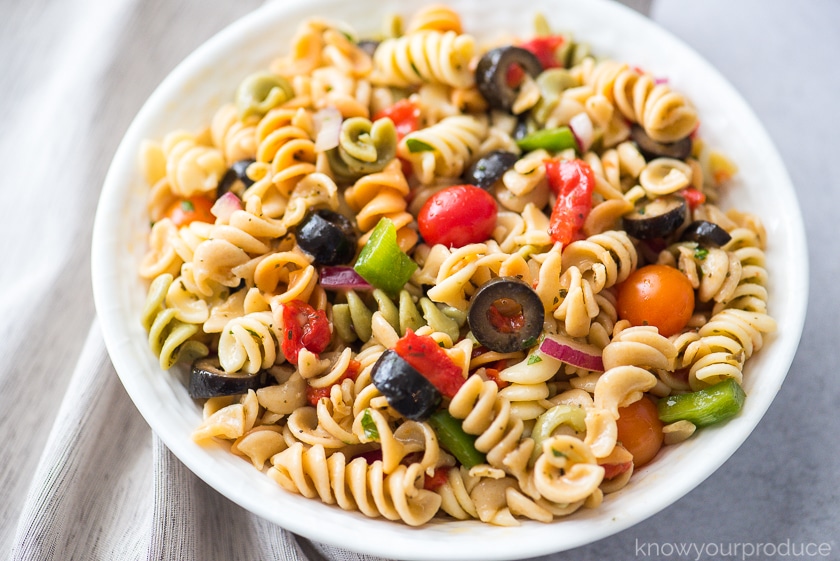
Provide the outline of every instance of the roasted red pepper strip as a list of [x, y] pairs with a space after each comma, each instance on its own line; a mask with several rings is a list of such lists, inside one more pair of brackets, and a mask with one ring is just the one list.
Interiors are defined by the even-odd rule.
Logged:
[[399, 339], [394, 348], [395, 352], [435, 386], [445, 397], [452, 398], [465, 381], [461, 369], [431, 337], [417, 335], [409, 328], [405, 335]]
[[553, 241], [566, 245], [578, 238], [581, 229], [592, 207], [592, 198], [595, 182], [594, 175], [589, 165], [580, 159], [568, 160], [555, 159], [545, 160], [545, 168], [550, 188], [556, 196], [556, 201], [550, 218], [549, 233]]
[[374, 121], [386, 117], [390, 118], [394, 123], [398, 139], [401, 139], [408, 134], [419, 129], [421, 112], [419, 106], [408, 99], [402, 99], [391, 106], [378, 112], [374, 116]]
[[347, 368], [337, 382], [325, 387], [317, 388], [307, 385], [306, 392], [307, 401], [313, 406], [317, 405], [321, 398], [325, 397], [329, 398], [331, 392], [331, 388], [335, 385], [339, 384], [346, 379], [356, 380], [358, 376], [361, 367], [361, 363], [355, 360], [350, 360]]
[[557, 49], [563, 45], [565, 41], [565, 37], [557, 35], [558, 36], [542, 36], [536, 37], [519, 45], [520, 47], [530, 51], [535, 55], [542, 65], [544, 69], [554, 68], [562, 66], [561, 61], [557, 60], [556, 53]]
[[427, 473], [424, 477], [424, 489], [428, 490], [435, 491], [445, 484], [448, 479], [448, 474], [451, 467], [442, 466], [435, 469], [431, 477]]
[[681, 190], [680, 193], [685, 199], [688, 205], [690, 210], [694, 210], [706, 201], [706, 194], [693, 187], [688, 187]]
[[331, 337], [329, 322], [323, 310], [316, 310], [308, 304], [299, 300], [294, 300], [284, 304], [282, 312], [283, 326], [283, 332], [281, 344], [281, 350], [287, 361], [297, 364], [299, 351], [304, 348], [313, 353], [323, 352], [329, 344]]
[[633, 463], [631, 460], [627, 462], [620, 463], [616, 463], [600, 464], [604, 469], [604, 479], [609, 480], [614, 478], [618, 476], [627, 471], [633, 467]]

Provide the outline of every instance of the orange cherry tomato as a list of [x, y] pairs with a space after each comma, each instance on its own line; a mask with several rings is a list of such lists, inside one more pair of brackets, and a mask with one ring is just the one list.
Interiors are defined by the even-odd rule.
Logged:
[[177, 227], [184, 226], [196, 221], [206, 222], [211, 224], [215, 222], [215, 216], [210, 212], [214, 204], [213, 200], [205, 196], [194, 196], [184, 199], [179, 199], [170, 205], [165, 214], [173, 223]]
[[619, 408], [619, 419], [617, 420], [618, 440], [633, 456], [633, 464], [637, 468], [647, 463], [653, 459], [661, 448], [663, 440], [663, 424], [659, 419], [656, 406], [652, 400], [646, 397], [642, 398], [627, 406]]
[[618, 288], [616, 309], [619, 317], [627, 320], [634, 326], [650, 325], [658, 328], [660, 334], [667, 337], [681, 332], [694, 312], [694, 292], [689, 280], [677, 269], [664, 265], [653, 264], [642, 267], [633, 272]]

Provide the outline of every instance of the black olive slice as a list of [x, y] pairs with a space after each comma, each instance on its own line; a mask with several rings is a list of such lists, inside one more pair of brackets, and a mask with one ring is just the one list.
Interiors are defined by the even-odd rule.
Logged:
[[704, 245], [720, 247], [727, 244], [731, 239], [730, 234], [723, 228], [715, 223], [703, 220], [697, 220], [690, 223], [681, 234], [680, 241], [693, 241]]
[[423, 421], [437, 410], [442, 400], [441, 394], [432, 383], [393, 350], [389, 349], [382, 354], [374, 365], [372, 372], [372, 382], [377, 389], [387, 400], [390, 406], [409, 420]]
[[638, 239], [649, 239], [665, 237], [671, 234], [684, 223], [687, 213], [687, 204], [684, 198], [678, 195], [666, 195], [652, 200], [642, 199], [636, 204], [633, 212], [623, 218], [623, 225], [627, 234]]
[[464, 180], [468, 183], [475, 185], [485, 190], [489, 190], [502, 176], [503, 174], [515, 164], [519, 157], [514, 153], [502, 150], [494, 150], [477, 160], [467, 171], [464, 176]]
[[493, 49], [482, 56], [477, 65], [475, 75], [477, 88], [492, 108], [510, 111], [517, 97], [517, 91], [507, 83], [508, 71], [511, 65], [517, 65], [526, 73], [533, 77], [539, 75], [543, 69], [539, 59], [531, 52], [523, 48], [511, 46], [506, 46]]
[[318, 209], [307, 214], [298, 226], [296, 232], [296, 239], [299, 247], [312, 256], [316, 265], [338, 265], [350, 263], [354, 258], [356, 250], [357, 235], [352, 223], [348, 218], [341, 214], [327, 209]]
[[218, 185], [216, 194], [218, 199], [227, 192], [232, 192], [241, 198], [244, 191], [255, 182], [247, 176], [246, 169], [256, 160], [250, 159], [244, 159], [233, 163], [222, 178]]
[[677, 141], [669, 143], [662, 143], [651, 139], [641, 126], [636, 124], [631, 127], [631, 138], [637, 145], [641, 153], [647, 161], [660, 157], [667, 157], [681, 160], [685, 160], [692, 154], [692, 139], [688, 136]]
[[504, 353], [519, 351], [534, 345], [542, 330], [544, 321], [544, 306], [536, 292], [526, 283], [515, 277], [498, 277], [483, 284], [472, 297], [468, 314], [468, 324], [473, 335], [480, 344], [493, 351]]
[[227, 373], [221, 368], [218, 357], [206, 357], [197, 360], [192, 364], [188, 390], [191, 397], [195, 399], [243, 394], [269, 385], [271, 377], [268, 371], [262, 370], [253, 375], [245, 373]]
[[373, 57], [377, 48], [381, 42], [373, 39], [363, 39], [358, 42], [357, 46], [363, 51], [370, 56]]

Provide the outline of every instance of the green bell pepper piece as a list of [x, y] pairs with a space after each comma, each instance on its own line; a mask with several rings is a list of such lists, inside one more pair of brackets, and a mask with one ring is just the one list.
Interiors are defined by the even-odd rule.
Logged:
[[577, 142], [571, 130], [567, 125], [552, 129], [543, 129], [535, 131], [529, 134], [517, 141], [517, 145], [524, 151], [528, 152], [540, 149], [544, 149], [550, 152], [557, 152], [571, 148], [578, 150]]
[[404, 287], [418, 266], [409, 256], [400, 249], [397, 240], [397, 232], [394, 224], [389, 218], [382, 218], [372, 232], [367, 244], [363, 247], [354, 266], [355, 271], [374, 287], [379, 288], [390, 294], [395, 295]]
[[441, 446], [447, 450], [467, 469], [486, 462], [485, 455], [478, 451], [475, 447], [476, 436], [470, 435], [463, 430], [461, 421], [455, 418], [447, 410], [440, 410], [431, 415], [428, 421], [437, 436]]
[[665, 423], [671, 423], [681, 420], [687, 420], [699, 427], [709, 425], [723, 421], [735, 416], [741, 409], [747, 395], [735, 379], [729, 378], [723, 381], [706, 388], [694, 392], [670, 396], [660, 399], [657, 406], [660, 420]]

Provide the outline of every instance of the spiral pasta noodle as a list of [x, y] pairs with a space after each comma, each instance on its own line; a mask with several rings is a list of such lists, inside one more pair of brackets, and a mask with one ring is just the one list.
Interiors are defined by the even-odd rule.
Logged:
[[142, 316], [142, 324], [149, 334], [148, 340], [151, 352], [159, 357], [161, 368], [165, 370], [169, 369], [179, 360], [187, 360], [209, 354], [209, 349], [205, 344], [192, 338], [198, 331], [198, 325], [178, 319], [176, 310], [166, 307], [164, 301], [168, 290], [173, 280], [170, 274], [162, 274], [153, 281], [148, 292]]
[[457, 177], [463, 172], [471, 158], [477, 151], [487, 131], [487, 124], [481, 119], [466, 115], [448, 117], [429, 127], [409, 134], [401, 140], [397, 150], [399, 156], [410, 161], [421, 183], [430, 184], [436, 176], [449, 177]]
[[358, 244], [363, 245], [369, 237], [370, 232], [383, 217], [390, 219], [396, 227], [398, 243], [402, 249], [410, 249], [418, 242], [415, 217], [407, 211], [406, 197], [409, 192], [409, 187], [398, 160], [394, 159], [380, 172], [363, 176], [344, 192], [345, 201], [356, 214], [356, 224], [363, 233]]
[[375, 53], [373, 61], [374, 69], [372, 81], [377, 84], [402, 87], [425, 82], [440, 83], [455, 87], [470, 87], [474, 81], [473, 74], [469, 68], [469, 63], [476, 51], [475, 39], [469, 35], [459, 34], [451, 30], [443, 32], [431, 29], [417, 31], [399, 38], [387, 39], [380, 44]]
[[400, 520], [412, 526], [419, 526], [429, 521], [439, 509], [440, 497], [435, 493], [416, 487], [416, 466], [402, 466], [386, 476], [379, 461], [369, 464], [361, 457], [350, 461], [340, 452], [326, 457], [323, 447], [317, 445], [305, 450], [302, 444], [295, 444], [273, 457], [268, 474], [284, 488], [307, 497], [318, 497], [323, 503], [334, 504], [345, 510], [354, 510], [371, 517], [383, 517], [390, 520]]
[[697, 126], [697, 113], [684, 96], [676, 92], [666, 83], [659, 83], [650, 75], [614, 61], [606, 60], [597, 64], [585, 81], [586, 85], [591, 85], [597, 94], [613, 102], [622, 116], [632, 122], [641, 124], [649, 136], [659, 142], [673, 142], [686, 136]]

